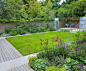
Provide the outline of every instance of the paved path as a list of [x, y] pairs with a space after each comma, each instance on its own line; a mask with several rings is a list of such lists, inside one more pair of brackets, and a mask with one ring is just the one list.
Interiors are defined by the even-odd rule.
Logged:
[[[23, 57], [10, 43], [4, 38], [0, 37], [0, 71], [34, 71], [29, 67], [28, 66], [28, 56]], [[32, 54], [31, 56], [33, 56]]]

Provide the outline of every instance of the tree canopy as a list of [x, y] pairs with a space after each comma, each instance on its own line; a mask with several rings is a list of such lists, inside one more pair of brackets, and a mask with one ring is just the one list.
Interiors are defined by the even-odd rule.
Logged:
[[61, 20], [65, 20], [69, 17], [77, 18], [78, 17], [86, 15], [84, 13], [85, 3], [81, 1], [77, 1], [77, 2], [74, 1], [69, 4], [66, 4], [64, 7], [64, 5], [58, 9], [58, 14], [57, 15], [60, 19]]
[[0, 3], [0, 4], [2, 8], [0, 8], [1, 12], [0, 10], [0, 19], [15, 20], [21, 20], [19, 21], [24, 20], [29, 20], [33, 19], [31, 20], [42, 21], [49, 21], [54, 20], [55, 16], [56, 17], [60, 18], [60, 20], [65, 20], [69, 17], [73, 17], [74, 18], [82, 16], [85, 16], [86, 12], [85, 7], [86, 9], [85, 2], [84, 0], [83, 1], [79, 0], [65, 0], [67, 1], [62, 3], [64, 4], [60, 5], [58, 4], [60, 0], [48, 0], [44, 1], [30, 0], [7, 0], [5, 1]]

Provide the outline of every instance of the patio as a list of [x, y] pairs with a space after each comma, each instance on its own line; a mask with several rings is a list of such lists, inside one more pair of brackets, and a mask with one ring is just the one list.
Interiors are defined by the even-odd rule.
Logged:
[[[29, 67], [28, 66], [28, 62], [27, 64], [28, 59], [27, 61], [26, 58], [21, 55], [8, 41], [4, 38], [0, 37], [0, 71], [34, 71]], [[27, 55], [27, 57], [28, 57], [28, 56]], [[26, 61], [26, 62], [25, 63], [25, 61]]]

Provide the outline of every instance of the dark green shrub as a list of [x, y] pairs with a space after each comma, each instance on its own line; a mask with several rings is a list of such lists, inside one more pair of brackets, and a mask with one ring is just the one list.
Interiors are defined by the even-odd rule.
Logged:
[[36, 27], [34, 28], [38, 31], [36, 32], [41, 32], [41, 28], [40, 27]]
[[6, 27], [5, 29], [5, 33], [10, 33], [11, 32], [11, 28], [10, 27]]
[[26, 31], [30, 32], [30, 26], [27, 24], [25, 24], [22, 28]]
[[31, 27], [30, 33], [36, 33], [37, 31], [35, 27]]
[[32, 66], [32, 68], [36, 71], [45, 71], [48, 67], [46, 63], [43, 59], [38, 59], [36, 60], [35, 60]]
[[47, 24], [45, 26], [46, 31], [47, 30], [51, 27]]
[[46, 31], [45, 27], [42, 27], [41, 30], [41, 32], [46, 32]]
[[22, 34], [20, 35], [25, 34], [25, 30], [21, 27], [23, 26], [18, 26], [17, 29], [18, 34]]
[[17, 28], [17, 32], [19, 35], [20, 32], [20, 28], [21, 30], [22, 26], [18, 26]]
[[24, 31], [21, 27], [19, 30], [19, 34], [22, 34], [20, 35], [25, 34], [25, 29]]
[[13, 27], [11, 32], [10, 33], [11, 36], [17, 35], [17, 28], [15, 27]]
[[17, 31], [17, 29], [18, 28], [14, 27], [12, 28], [12, 32]]

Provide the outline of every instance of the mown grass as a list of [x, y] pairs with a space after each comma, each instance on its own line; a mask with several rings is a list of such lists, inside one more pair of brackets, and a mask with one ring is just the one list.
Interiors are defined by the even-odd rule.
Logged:
[[[44, 46], [40, 44], [45, 42], [45, 39], [48, 39], [48, 46], [51, 46], [52, 44], [52, 40], [51, 42], [52, 38], [52, 37], [56, 37], [57, 35], [60, 37], [58, 38], [67, 42], [73, 42], [75, 39], [75, 35], [74, 37], [75, 33], [65, 32], [58, 31], [54, 32], [42, 33], [38, 34], [26, 35], [23, 36], [11, 37], [5, 39], [7, 40], [20, 52], [23, 56], [31, 54], [37, 52], [44, 50]], [[40, 39], [44, 40], [44, 42], [40, 41]], [[54, 44], [57, 44], [57, 42], [54, 42]]]

